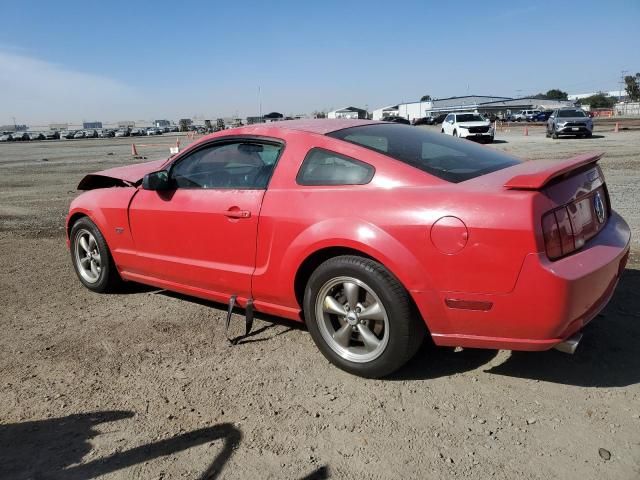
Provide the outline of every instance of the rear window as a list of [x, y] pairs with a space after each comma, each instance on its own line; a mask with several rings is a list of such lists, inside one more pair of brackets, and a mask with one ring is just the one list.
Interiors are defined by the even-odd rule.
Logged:
[[349, 128], [329, 133], [328, 136], [362, 146], [386, 155], [446, 181], [457, 183], [521, 163], [518, 159], [490, 148], [484, 147], [465, 140], [461, 140], [415, 127], [396, 124], [373, 124]]
[[581, 110], [559, 110], [558, 113], [558, 117], [571, 118], [582, 117], [586, 117], [585, 113]]

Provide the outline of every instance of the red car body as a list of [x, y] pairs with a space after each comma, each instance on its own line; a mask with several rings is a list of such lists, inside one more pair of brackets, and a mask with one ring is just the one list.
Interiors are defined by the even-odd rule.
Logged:
[[[78, 217], [87, 216], [98, 226], [108, 245], [121, 278], [228, 304], [231, 294], [242, 307], [252, 298], [255, 310], [303, 322], [301, 293], [311, 269], [324, 259], [346, 252], [372, 258], [386, 267], [408, 291], [436, 345], [546, 351], [564, 340], [592, 320], [611, 298], [629, 253], [630, 231], [623, 219], [610, 208], [602, 170], [595, 164], [601, 155], [583, 155], [569, 160], [524, 162], [453, 184], [373, 149], [327, 135], [333, 132], [379, 122], [340, 120], [317, 120], [256, 125], [215, 133], [201, 139], [170, 159], [111, 169], [87, 176], [78, 188], [88, 190], [72, 202], [67, 220], [67, 232]], [[284, 148], [266, 189], [240, 190], [190, 189], [161, 192], [142, 189], [142, 176], [166, 168], [203, 144], [227, 138], [266, 138], [283, 142]], [[373, 165], [376, 175], [365, 185], [327, 186], [300, 186], [296, 180], [305, 157], [314, 148], [325, 149]], [[570, 231], [572, 248], [563, 251], [562, 228], [574, 228], [579, 222], [584, 233]], [[593, 206], [595, 195], [606, 209], [598, 226]], [[548, 233], [542, 223], [551, 221]]]

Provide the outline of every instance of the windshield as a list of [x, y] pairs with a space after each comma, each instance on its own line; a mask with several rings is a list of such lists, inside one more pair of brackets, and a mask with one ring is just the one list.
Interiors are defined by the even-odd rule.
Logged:
[[485, 120], [481, 115], [475, 114], [457, 114], [456, 117], [457, 122], [468, 122], [481, 121], [485, 121]]
[[359, 145], [386, 155], [446, 181], [457, 183], [518, 164], [520, 160], [500, 152], [465, 141], [461, 141], [448, 136], [430, 132], [424, 129], [397, 124], [374, 124], [348, 128], [329, 133], [328, 136]]
[[570, 118], [581, 117], [586, 117], [585, 113], [581, 110], [559, 110], [558, 113], [558, 117]]

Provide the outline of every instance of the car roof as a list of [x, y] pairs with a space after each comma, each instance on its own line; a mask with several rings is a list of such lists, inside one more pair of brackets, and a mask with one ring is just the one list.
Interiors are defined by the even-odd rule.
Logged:
[[381, 123], [379, 121], [355, 119], [303, 119], [301, 120], [290, 120], [250, 125], [246, 126], [240, 127], [244, 132], [255, 129], [272, 128], [295, 130], [325, 135], [324, 134], [353, 127]]

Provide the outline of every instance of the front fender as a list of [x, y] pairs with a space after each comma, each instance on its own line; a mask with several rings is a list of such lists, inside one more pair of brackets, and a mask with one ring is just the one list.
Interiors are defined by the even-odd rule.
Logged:
[[96, 225], [102, 234], [117, 265], [119, 256], [123, 252], [133, 251], [133, 244], [128, 221], [128, 207], [131, 199], [137, 190], [133, 187], [115, 187], [117, 188], [97, 189], [88, 191], [75, 198], [71, 203], [66, 220], [67, 244], [69, 244], [68, 236], [71, 228], [71, 220], [79, 214], [88, 216]]

